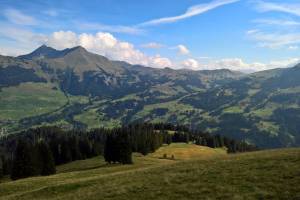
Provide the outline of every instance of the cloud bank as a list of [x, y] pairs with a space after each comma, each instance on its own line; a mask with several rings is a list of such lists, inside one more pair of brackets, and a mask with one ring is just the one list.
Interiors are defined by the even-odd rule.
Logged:
[[240, 58], [224, 58], [226, 59], [214, 60], [210, 60], [209, 62], [205, 63], [201, 63], [197, 60], [193, 59], [188, 59], [186, 60], [181, 63], [181, 67], [184, 68], [195, 70], [203, 70], [224, 69], [228, 69], [238, 71], [246, 72], [250, 72], [266, 70], [276, 68], [280, 68], [291, 67], [295, 65], [300, 62], [300, 58], [292, 58], [281, 60], [270, 61], [269, 63], [264, 63], [258, 62], [248, 63], [244, 61]]
[[107, 57], [114, 60], [119, 60], [128, 62], [132, 64], [139, 64], [147, 66], [155, 67], [159, 68], [168, 67], [172, 67], [172, 62], [168, 58], [162, 57], [159, 55], [149, 56], [140, 51], [141, 50], [136, 49], [134, 45], [128, 42], [121, 41], [114, 37], [112, 34], [104, 32], [99, 32], [95, 34], [81, 33], [83, 34], [77, 34], [71, 31], [59, 31], [53, 33], [44, 40], [46, 44], [53, 47], [57, 49], [61, 49], [68, 48], [80, 45], [90, 51]]

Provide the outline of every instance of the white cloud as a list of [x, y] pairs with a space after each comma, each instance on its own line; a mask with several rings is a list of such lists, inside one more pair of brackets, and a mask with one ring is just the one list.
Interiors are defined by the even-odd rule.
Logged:
[[298, 50], [299, 48], [299, 46], [289, 46], [288, 49], [291, 50]]
[[139, 28], [131, 26], [113, 25], [109, 25], [100, 23], [96, 23], [80, 22], [75, 22], [79, 27], [80, 29], [85, 30], [90, 30], [105, 31], [115, 33], [119, 33], [136, 34], [141, 34], [145, 32], [145, 31]]
[[21, 12], [21, 11], [14, 9], [6, 9], [5, 11], [4, 9], [3, 15], [11, 22], [20, 25], [37, 25], [38, 23], [38, 21], [34, 18]]
[[132, 64], [141, 64], [147, 66], [162, 68], [165, 67], [172, 67], [172, 62], [167, 58], [161, 57], [160, 55], [148, 56], [139, 50], [135, 48], [133, 44], [127, 42], [121, 41], [114, 37], [111, 33], [99, 32], [95, 34], [91, 34], [83, 33], [79, 35], [73, 32], [69, 31], [58, 31], [49, 36], [46, 42], [48, 45], [58, 49], [70, 48], [75, 46], [80, 45], [90, 51], [107, 57], [114, 60], [119, 60], [126, 61]]
[[199, 70], [200, 66], [198, 61], [194, 59], [190, 58], [185, 60], [181, 63], [181, 65], [182, 67], [187, 69], [198, 70]]
[[[286, 19], [257, 19], [252, 22], [257, 23], [260, 25], [269, 25], [273, 29], [268, 29], [262, 30], [256, 29], [248, 31], [247, 34], [249, 38], [257, 42], [259, 47], [273, 48], [271, 49], [285, 48], [291, 50], [296, 50], [300, 42], [300, 32], [295, 28], [300, 26], [300, 21], [296, 21], [290, 18]], [[256, 2], [256, 9], [260, 12], [269, 12], [273, 11], [287, 13], [298, 16], [300, 16], [300, 3], [285, 3], [269, 2], [260, 0]], [[283, 26], [289, 27], [285, 29]]]
[[257, 1], [257, 3], [256, 7], [258, 11], [263, 12], [267, 12], [274, 11], [287, 13], [295, 15], [300, 16], [300, 4], [298, 3], [278, 3], [262, 1]]
[[240, 58], [228, 58], [217, 60], [211, 60], [207, 62], [201, 64], [198, 60], [190, 58], [185, 60], [178, 64], [177, 63], [177, 68], [182, 68], [194, 70], [205, 70], [224, 69], [228, 69], [236, 71], [247, 72], [252, 72], [266, 70], [270, 69], [279, 68], [291, 67], [295, 65], [300, 62], [300, 58], [291, 58], [279, 60], [270, 61], [269, 63], [256, 62], [248, 63], [244, 61]]
[[242, 59], [238, 58], [228, 58], [219, 60], [213, 62], [209, 64], [216, 69], [226, 68], [228, 69], [242, 71], [252, 70], [255, 71], [265, 70], [266, 69], [266, 65], [262, 63], [257, 62], [248, 64], [249, 63], [245, 63]]
[[292, 67], [293, 66], [299, 63], [300, 63], [300, 58], [290, 58], [288, 59], [283, 60], [279, 60], [271, 61], [271, 62], [267, 64], [267, 69], [278, 68]]
[[247, 34], [249, 38], [258, 42], [259, 46], [263, 47], [272, 48], [280, 48], [286, 46], [294, 46], [300, 43], [300, 33], [284, 33], [278, 32], [268, 33], [258, 30], [254, 31], [248, 31]]
[[148, 65], [150, 66], [154, 66], [159, 68], [172, 67], [173, 64], [172, 63], [170, 59], [163, 57], [159, 56], [161, 55], [157, 55], [153, 57], [149, 57], [148, 60]]
[[252, 21], [255, 23], [268, 25], [285, 26], [299, 26], [300, 24], [300, 22], [292, 20], [278, 19], [257, 19]]
[[40, 34], [33, 32], [28, 29], [20, 28], [8, 24], [0, 23], [0, 36], [11, 39], [9, 44], [1, 44], [0, 50], [2, 55], [6, 55], [15, 56], [25, 54], [31, 51], [38, 46], [42, 44], [46, 44], [54, 48], [62, 50], [62, 49], [69, 48], [80, 45], [87, 49], [89, 51], [102, 55], [114, 60], [126, 61], [132, 64], [139, 64], [158, 68], [171, 67], [173, 65], [170, 59], [163, 57], [159, 55], [149, 56], [137, 49], [136, 49], [134, 45], [128, 42], [118, 40], [112, 34], [104, 32], [99, 32], [95, 34], [91, 34], [85, 33], [77, 34], [71, 31], [60, 31], [54, 32], [50, 35]]
[[7, 56], [15, 56], [22, 55], [31, 51], [32, 48], [35, 48], [35, 46], [32, 46], [30, 49], [30, 46], [26, 46], [20, 45], [12, 47], [11, 45], [2, 44], [0, 48], [0, 55]]
[[178, 53], [182, 55], [186, 55], [189, 54], [189, 49], [185, 46], [181, 44], [176, 47], [178, 51]]
[[39, 45], [44, 42], [46, 38], [43, 34], [39, 34], [35, 33], [30, 30], [25, 28], [21, 28], [17, 26], [13, 26], [9, 24], [0, 22], [0, 38], [7, 38], [7, 41], [2, 42], [0, 46], [1, 52], [6, 55], [14, 56], [22, 54], [27, 53], [38, 45]]
[[202, 66], [200, 67], [203, 69], [220, 69], [225, 68], [238, 71], [259, 71], [277, 68], [281, 68], [290, 67], [300, 62], [300, 58], [291, 58], [287, 59], [270, 61], [269, 63], [264, 63], [258, 62], [248, 63], [244, 62], [241, 58], [228, 58], [226, 59], [216, 60]]
[[0, 23], [1, 28], [0, 31], [0, 36], [2, 36], [10, 39], [15, 40], [19, 42], [29, 42], [33, 39], [36, 34], [32, 33], [31, 31], [26, 29], [22, 29], [17, 27], [2, 23]]
[[145, 48], [154, 49], [158, 49], [163, 47], [164, 45], [159, 43], [153, 42], [149, 42], [151, 43], [142, 44], [141, 47]]
[[59, 14], [60, 13], [56, 10], [52, 9], [48, 9], [48, 10], [43, 11], [43, 13], [49, 16], [54, 17], [58, 16]]
[[[75, 22], [79, 27], [80, 29], [85, 30], [89, 30], [106, 31], [114, 33], [120, 33], [137, 34], [141, 34], [145, 32], [146, 31], [140, 28], [142, 27], [152, 25], [156, 25], [166, 23], [172, 23], [177, 21], [180, 20], [198, 15], [208, 11], [224, 5], [234, 3], [239, 1], [241, 0], [214, 0], [209, 3], [205, 3], [196, 5], [189, 8], [188, 8], [186, 12], [178, 16], [161, 18], [148, 21], [135, 25], [131, 26], [115, 25], [109, 25], [100, 23], [80, 22]], [[51, 9], [47, 13], [50, 15], [55, 14]]]
[[257, 29], [252, 29], [247, 31], [246, 30], [246, 34], [251, 35], [252, 34], [254, 34], [260, 31]]
[[191, 7], [187, 9], [185, 13], [182, 14], [177, 16], [167, 17], [152, 20], [139, 24], [139, 26], [145, 26], [162, 24], [167, 23], [171, 23], [188, 18], [204, 13], [208, 11], [224, 5], [234, 3], [240, 1], [238, 0], [214, 0], [209, 3], [205, 3], [196, 5]]
[[[160, 55], [149, 56], [139, 50], [132, 44], [128, 42], [119, 40], [110, 33], [103, 32], [99, 32], [95, 34], [90, 34], [84, 33], [78, 34], [71, 31], [58, 31], [48, 35], [38, 34], [33, 32], [28, 29], [20, 28], [3, 23], [0, 23], [0, 35], [10, 39], [10, 43], [1, 44], [0, 51], [4, 55], [12, 55], [28, 53], [31, 50], [44, 43], [55, 48], [60, 49], [68, 48], [80, 45], [90, 51], [107, 57], [114, 60], [121, 60], [126, 61], [132, 64], [138, 64], [160, 68], [168, 67], [179, 68], [186, 68], [195, 70], [228, 68], [232, 70], [247, 71], [257, 71], [281, 67], [291, 66], [299, 62], [300, 62], [300, 58], [292, 58], [272, 61], [268, 63], [254, 62], [248, 63], [239, 58], [229, 58], [217, 60], [210, 59], [206, 57], [199, 62], [200, 57], [197, 59], [191, 58], [181, 61], [174, 61]], [[287, 47], [291, 50], [296, 50], [298, 45], [288, 43]], [[261, 34], [260, 30], [252, 30], [247, 34]], [[261, 37], [270, 42], [279, 42], [276, 40], [268, 39], [270, 37]], [[273, 34], [272, 38], [282, 39], [279, 34]]]
[[[248, 63], [239, 58], [229, 58], [217, 60], [209, 59], [205, 57], [206, 60], [199, 61], [198, 59], [191, 58], [181, 61], [172, 61], [169, 59], [160, 55], [150, 56], [135, 48], [134, 44], [119, 40], [109, 33], [101, 32], [94, 34], [86, 34], [88, 33], [77, 34], [71, 31], [59, 31], [55, 32], [50, 35], [43, 35], [34, 33], [27, 30], [18, 29], [13, 27], [5, 26], [5, 24], [0, 24], [5, 29], [0, 29], [0, 36], [3, 35], [16, 41], [14, 45], [2, 45], [0, 48], [2, 55], [13, 55], [13, 56], [27, 53], [38, 45], [45, 43], [55, 48], [60, 49], [68, 48], [80, 45], [90, 51], [107, 57], [114, 60], [119, 60], [126, 61], [132, 64], [138, 64], [160, 68], [168, 67], [179, 68], [185, 68], [195, 70], [202, 70], [207, 69], [209, 70], [227, 68], [232, 70], [247, 71], [257, 71], [281, 67], [286, 67], [294, 65], [300, 61], [300, 58], [292, 58], [280, 60], [275, 60], [268, 63], [254, 62]], [[290, 49], [295, 49], [298, 47], [290, 45]]]
[[46, 41], [48, 45], [58, 49], [63, 49], [76, 46], [78, 45], [78, 38], [76, 34], [74, 32], [70, 31], [57, 31], [59, 32], [55, 32], [46, 39]]

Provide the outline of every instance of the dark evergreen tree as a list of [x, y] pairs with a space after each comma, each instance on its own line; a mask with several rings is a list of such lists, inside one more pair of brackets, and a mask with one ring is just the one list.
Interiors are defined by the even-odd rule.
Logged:
[[58, 139], [57, 138], [53, 138], [49, 143], [49, 146], [53, 155], [54, 159], [56, 165], [61, 164], [60, 161], [60, 152], [61, 146]]
[[230, 140], [230, 143], [228, 148], [228, 152], [231, 153], [236, 153], [237, 151], [237, 144], [235, 140]]
[[8, 159], [3, 156], [2, 158], [3, 164], [3, 169], [2, 167], [3, 173], [3, 175], [7, 175], [11, 174], [12, 166], [12, 160], [10, 159]]
[[91, 147], [89, 142], [88, 139], [84, 137], [83, 139], [79, 140], [79, 149], [83, 159], [90, 158], [92, 155]]
[[217, 147], [216, 142], [216, 141], [215, 137], [209, 137], [207, 141], [207, 146], [212, 148], [216, 148]]
[[66, 138], [64, 138], [62, 142], [59, 147], [60, 147], [59, 150], [60, 150], [59, 153], [60, 158], [59, 160], [59, 164], [62, 164], [67, 163], [72, 161], [72, 158], [71, 149]]
[[105, 147], [104, 151], [104, 155], [105, 161], [109, 163], [113, 162], [112, 153], [113, 144], [112, 143], [112, 136], [110, 135], [108, 135], [106, 139]]
[[216, 138], [218, 142], [218, 147], [223, 147], [224, 145], [224, 138], [219, 135], [216, 135]]
[[2, 178], [4, 173], [3, 172], [3, 160], [1, 155], [0, 158], [0, 178]]
[[71, 154], [72, 160], [79, 160], [83, 159], [82, 155], [79, 148], [78, 140], [76, 136], [73, 136], [73, 137], [69, 139], [69, 143]]
[[51, 151], [49, 147], [46, 143], [42, 142], [41, 141], [38, 145], [39, 157], [39, 161], [40, 159], [41, 165], [40, 174], [43, 175], [48, 175], [55, 174], [55, 172], [56, 172], [54, 159]]
[[120, 163], [125, 164], [131, 164], [133, 163], [132, 158], [132, 148], [129, 136], [128, 134], [120, 134], [119, 136], [118, 134], [117, 140], [116, 138], [119, 148], [119, 159], [118, 159]]
[[120, 131], [122, 130], [117, 130], [116, 132], [107, 136], [105, 147], [104, 156], [105, 160], [109, 163], [114, 162], [112, 163], [118, 162], [124, 164], [132, 164], [132, 146], [129, 134], [122, 132]]
[[11, 174], [11, 178], [14, 180], [27, 177], [33, 176], [38, 174], [38, 170], [36, 164], [35, 166], [36, 161], [34, 159], [34, 150], [32, 146], [32, 145], [25, 141], [19, 140], [16, 149], [14, 156], [13, 163], [12, 171]]

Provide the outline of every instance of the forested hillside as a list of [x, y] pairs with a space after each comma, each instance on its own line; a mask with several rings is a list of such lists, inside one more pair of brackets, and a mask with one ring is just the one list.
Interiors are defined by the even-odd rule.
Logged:
[[56, 127], [43, 127], [27, 130], [17, 134], [7, 136], [0, 139], [0, 179], [2, 175], [9, 175], [14, 180], [34, 176], [55, 174], [56, 170], [56, 166], [78, 160], [82, 160], [100, 155], [104, 157], [106, 162], [110, 164], [113, 163], [132, 164], [132, 152], [140, 153], [144, 156], [155, 151], [163, 145], [168, 145], [172, 143], [190, 143], [201, 146], [207, 146], [211, 148], [225, 148], [228, 153], [234, 153], [258, 150], [255, 146], [239, 141], [218, 135], [211, 135], [200, 131], [190, 130], [186, 127], [182, 126], [174, 126], [170, 124], [134, 124], [120, 128], [106, 129], [95, 129], [88, 132], [77, 130], [66, 131]]
[[300, 94], [299, 65], [292, 68], [269, 70], [248, 75], [224, 69], [216, 70], [193, 71], [189, 70], [157, 69], [136, 65], [132, 65], [119, 61], [112, 61], [102, 56], [90, 53], [81, 47], [77, 47], [60, 51], [46, 46], [42, 46], [33, 52], [27, 55], [16, 57], [0, 56], [0, 123], [2, 135], [13, 133], [33, 127], [48, 125], [53, 125], [68, 129], [74, 128], [83, 130], [103, 127], [112, 128], [135, 122], [143, 122], [183, 124], [189, 127], [207, 132], [220, 134], [253, 143], [261, 147], [276, 147], [299, 146], [299, 116]]

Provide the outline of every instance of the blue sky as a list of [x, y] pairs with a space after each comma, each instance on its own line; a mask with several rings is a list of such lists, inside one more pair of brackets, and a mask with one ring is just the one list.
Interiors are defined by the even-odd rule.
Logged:
[[102, 0], [98, 1], [60, 0], [47, 1], [43, 0], [0, 0], [0, 54], [13, 56], [30, 52], [42, 44], [46, 44], [55, 48], [60, 49], [81, 45], [91, 51], [108, 57], [115, 60], [123, 60], [135, 64], [141, 64], [156, 67], [188, 68], [196, 70], [203, 69], [230, 68], [234, 70], [249, 71], [255, 71], [273, 68], [290, 66], [300, 61], [300, 2], [296, 0], [270, 0], [266, 1], [260, 0], [127, 0]]

